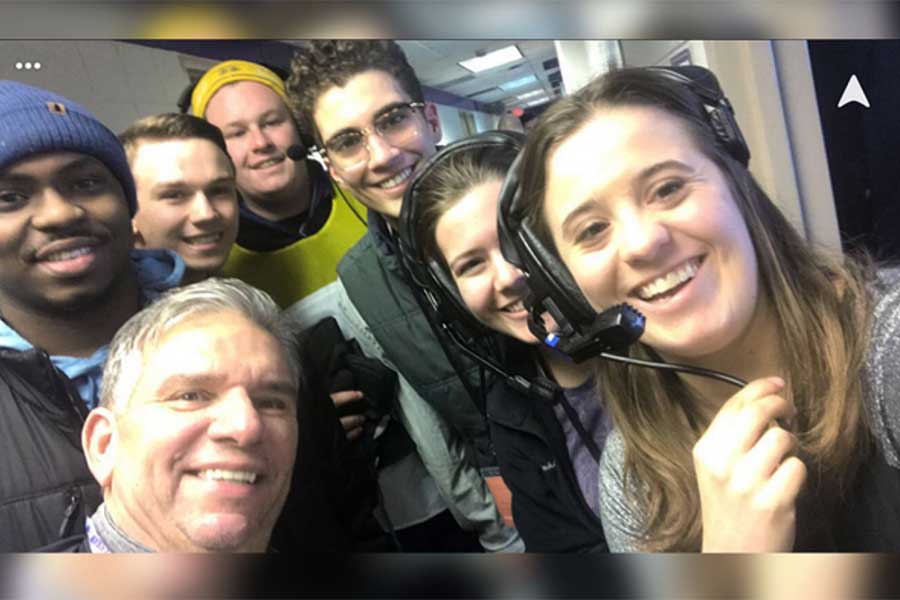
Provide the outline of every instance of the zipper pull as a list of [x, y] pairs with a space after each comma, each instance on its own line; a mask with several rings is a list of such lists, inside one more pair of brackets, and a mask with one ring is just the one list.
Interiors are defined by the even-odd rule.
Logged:
[[67, 537], [71, 534], [72, 526], [75, 520], [75, 516], [78, 510], [80, 504], [81, 498], [78, 488], [71, 488], [67, 493], [67, 504], [64, 513], [64, 518], [60, 526], [58, 537], [60, 539]]

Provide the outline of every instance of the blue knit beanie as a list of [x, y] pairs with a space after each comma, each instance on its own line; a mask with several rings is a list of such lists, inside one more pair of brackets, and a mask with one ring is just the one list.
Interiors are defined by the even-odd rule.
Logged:
[[45, 90], [13, 81], [0, 80], [0, 171], [25, 158], [38, 154], [69, 151], [92, 156], [101, 161], [121, 183], [131, 216], [136, 212], [136, 198], [133, 177], [123, 148], [117, 137], [84, 107], [61, 96]]

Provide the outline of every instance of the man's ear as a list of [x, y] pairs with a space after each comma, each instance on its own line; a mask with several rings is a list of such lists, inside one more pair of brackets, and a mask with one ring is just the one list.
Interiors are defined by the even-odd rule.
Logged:
[[138, 228], [134, 217], [131, 222], [132, 223], [133, 239], [133, 243], [135, 248], [146, 248], [146, 242]]
[[424, 116], [431, 129], [433, 137], [433, 143], [438, 144], [442, 137], [442, 130], [436, 105], [430, 102], [426, 102], [424, 109]]
[[99, 407], [92, 410], [88, 415], [82, 430], [82, 445], [89, 468], [103, 490], [107, 489], [111, 484], [118, 442], [118, 434], [115, 414], [107, 408]]

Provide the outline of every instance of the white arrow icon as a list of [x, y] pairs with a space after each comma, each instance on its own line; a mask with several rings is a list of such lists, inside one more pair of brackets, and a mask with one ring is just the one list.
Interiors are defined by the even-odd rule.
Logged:
[[869, 102], [856, 75], [852, 75], [849, 80], [839, 101], [837, 106], [840, 108], [851, 102], [858, 102], [868, 109], [870, 106]]

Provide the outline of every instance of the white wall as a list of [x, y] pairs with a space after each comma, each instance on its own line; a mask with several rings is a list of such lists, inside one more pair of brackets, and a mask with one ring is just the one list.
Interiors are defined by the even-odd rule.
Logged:
[[[463, 123], [461, 116], [461, 110], [455, 107], [441, 104], [435, 104], [438, 110], [438, 114], [442, 129], [442, 137], [439, 144], [445, 145], [450, 143], [467, 135]], [[476, 129], [474, 133], [478, 133], [495, 128], [500, 116], [482, 112], [466, 110], [473, 115]]]
[[436, 104], [437, 109], [442, 131], [442, 137], [440, 141], [441, 144], [447, 144], [464, 136], [461, 119], [457, 108], [440, 104]]
[[[442, 129], [442, 137], [439, 144], [445, 145], [450, 143], [467, 135], [463, 123], [461, 116], [461, 110], [455, 107], [439, 104], [435, 104], [438, 110], [438, 114]], [[476, 111], [464, 111], [473, 115], [476, 129], [474, 133], [478, 133], [495, 128], [500, 116]]]
[[[751, 150], [750, 169], [761, 185], [786, 216], [802, 234], [806, 232], [791, 143], [791, 134], [785, 116], [781, 87], [770, 41], [714, 41], [703, 43], [709, 62], [709, 67], [717, 76], [734, 109], [738, 123]], [[817, 109], [814, 102], [810, 110]]]
[[[174, 52], [115, 41], [0, 41], [0, 79], [10, 79], [38, 86], [61, 94], [87, 107], [114, 132], [120, 132], [138, 118], [153, 114], [177, 111], [176, 101], [189, 80], [180, 55]], [[16, 70], [15, 63], [19, 61], [39, 61], [43, 67], [39, 70]]]
[[500, 118], [500, 116], [481, 112], [473, 112], [475, 120], [477, 131], [479, 133], [490, 130], [495, 129]]
[[563, 88], [566, 95], [573, 93], [593, 79], [611, 69], [620, 67], [623, 63], [623, 55], [619, 43], [615, 40], [556, 40], [554, 44], [562, 78]]

